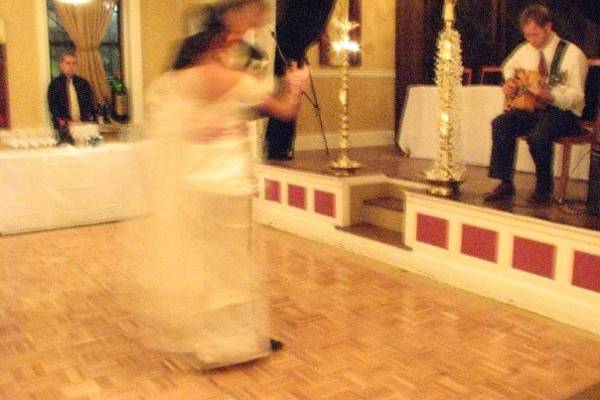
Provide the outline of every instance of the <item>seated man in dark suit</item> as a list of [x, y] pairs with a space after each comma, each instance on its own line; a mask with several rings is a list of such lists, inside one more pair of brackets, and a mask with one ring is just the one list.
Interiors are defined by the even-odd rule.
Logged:
[[[558, 138], [578, 131], [577, 120], [581, 117], [585, 104], [585, 85], [588, 68], [588, 62], [586, 56], [577, 46], [562, 39], [554, 32], [550, 11], [544, 6], [537, 4], [529, 6], [522, 11], [519, 21], [526, 41], [512, 52], [504, 63], [503, 70], [506, 81], [502, 89], [509, 99], [519, 98], [524, 94], [532, 98], [532, 103], [527, 110], [517, 107], [508, 110], [492, 121], [492, 136], [493, 142], [489, 173], [489, 177], [501, 180], [499, 185], [483, 199], [487, 202], [510, 200], [516, 195], [513, 180], [517, 137], [526, 133], [529, 149], [536, 168], [536, 183], [535, 190], [526, 201], [534, 205], [548, 205], [552, 203], [554, 179], [552, 170], [553, 156], [553, 141]], [[524, 85], [518, 77], [525, 76], [532, 72], [543, 79], [538, 83]]]
[[70, 122], [91, 121], [95, 121], [96, 117], [96, 111], [94, 97], [91, 87], [86, 80], [76, 75], [77, 61], [74, 53], [63, 53], [60, 58], [59, 62], [59, 66], [62, 73], [51, 81], [48, 90], [48, 98], [49, 108], [52, 115], [53, 124], [59, 133], [59, 142], [66, 142], [73, 143], [73, 140], [69, 133], [68, 127]]

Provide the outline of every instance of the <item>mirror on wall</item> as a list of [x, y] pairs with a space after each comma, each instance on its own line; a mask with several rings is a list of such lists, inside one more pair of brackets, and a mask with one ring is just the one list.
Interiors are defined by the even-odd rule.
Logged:
[[9, 118], [8, 101], [7, 75], [6, 70], [6, 66], [7, 62], [6, 57], [6, 43], [5, 28], [3, 20], [0, 17], [0, 128], [8, 128], [10, 124]]
[[[357, 27], [350, 31], [350, 38], [356, 42], [361, 43], [361, 0], [337, 0], [325, 31], [321, 37], [319, 51], [319, 59], [320, 65], [329, 66], [341, 66], [342, 62], [341, 54], [337, 53], [333, 48], [331, 43], [337, 39], [335, 36], [337, 35], [336, 21], [347, 19], [357, 24]], [[351, 66], [359, 66], [361, 63], [361, 54], [358, 52], [349, 54], [349, 62]]]

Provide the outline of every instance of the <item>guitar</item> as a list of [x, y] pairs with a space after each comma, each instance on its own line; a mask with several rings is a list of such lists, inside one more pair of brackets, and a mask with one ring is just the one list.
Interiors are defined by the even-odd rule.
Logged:
[[550, 88], [564, 83], [566, 76], [565, 72], [549, 76], [543, 76], [537, 71], [532, 70], [516, 69], [514, 77], [510, 79], [516, 84], [516, 93], [513, 97], [507, 96], [504, 105], [505, 111], [514, 109], [529, 112], [536, 110], [543, 110], [548, 106], [548, 102], [541, 99], [534, 94], [544, 88]]
[[519, 69], [517, 69], [513, 78], [511, 78], [512, 82], [516, 85], [516, 92], [514, 96], [506, 96], [504, 108], [507, 110], [519, 110], [528, 112], [532, 112], [537, 109], [545, 109], [546, 104], [538, 99], [531, 91], [535, 86], [540, 87], [543, 85], [547, 85], [542, 75], [538, 71]]

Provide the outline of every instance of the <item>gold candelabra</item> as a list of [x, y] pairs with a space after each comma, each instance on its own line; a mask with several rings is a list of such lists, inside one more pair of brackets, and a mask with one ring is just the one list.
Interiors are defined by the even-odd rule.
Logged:
[[465, 179], [465, 166], [461, 163], [460, 149], [461, 145], [460, 134], [460, 93], [462, 86], [462, 79], [463, 71], [460, 36], [454, 27], [455, 15], [455, 5], [457, 0], [445, 0], [443, 13], [444, 27], [438, 38], [435, 73], [435, 81], [439, 91], [440, 101], [440, 106], [438, 124], [438, 155], [432, 166], [424, 173], [429, 184], [428, 192], [435, 195], [444, 196], [454, 196], [458, 194], [460, 185]]
[[349, 53], [359, 51], [359, 44], [350, 39], [349, 32], [354, 29], [359, 25], [346, 19], [341, 21], [335, 21], [339, 34], [339, 40], [333, 42], [333, 46], [334, 50], [341, 53], [342, 57], [341, 80], [341, 86], [339, 96], [339, 100], [342, 106], [342, 112], [340, 118], [341, 123], [340, 130], [341, 135], [340, 142], [340, 153], [338, 158], [330, 164], [331, 168], [336, 170], [341, 174], [348, 174], [362, 167], [358, 162], [351, 160], [348, 153], [350, 148], [349, 139], [348, 97], [349, 79], [348, 75], [349, 63]]

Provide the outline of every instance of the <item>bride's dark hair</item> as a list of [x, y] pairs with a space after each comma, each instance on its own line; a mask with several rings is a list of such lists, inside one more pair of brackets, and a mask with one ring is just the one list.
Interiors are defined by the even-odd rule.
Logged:
[[197, 59], [201, 55], [207, 51], [225, 35], [227, 29], [222, 18], [225, 12], [233, 8], [235, 8], [247, 3], [258, 2], [265, 5], [264, 0], [227, 0], [215, 5], [207, 6], [204, 11], [204, 18], [201, 31], [193, 35], [187, 37], [182, 44], [172, 68], [176, 70], [185, 68], [193, 64]]
[[207, 7], [204, 25], [201, 31], [184, 39], [172, 68], [176, 70], [185, 68], [193, 64], [198, 57], [212, 47], [219, 37], [225, 33], [226, 28], [220, 17], [217, 13], [217, 9], [213, 7]]

